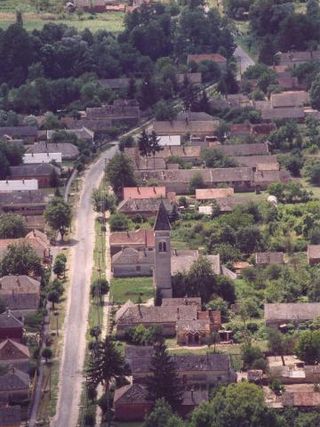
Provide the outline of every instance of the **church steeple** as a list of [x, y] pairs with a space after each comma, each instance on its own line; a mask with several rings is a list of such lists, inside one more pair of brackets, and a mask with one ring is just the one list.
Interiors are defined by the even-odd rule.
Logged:
[[154, 263], [153, 280], [154, 286], [157, 292], [160, 293], [161, 297], [172, 298], [171, 267], [171, 253], [170, 234], [171, 228], [167, 211], [162, 200], [161, 199], [154, 227], [155, 248], [154, 255]]

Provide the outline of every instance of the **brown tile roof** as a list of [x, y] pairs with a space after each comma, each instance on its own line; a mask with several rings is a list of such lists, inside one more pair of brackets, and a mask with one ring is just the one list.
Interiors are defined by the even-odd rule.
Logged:
[[140, 199], [161, 198], [165, 198], [166, 196], [166, 188], [165, 186], [161, 186], [157, 187], [153, 186], [154, 187], [124, 187], [123, 190], [123, 198], [124, 200], [131, 199]]
[[264, 155], [268, 155], [269, 151], [268, 144], [264, 143], [254, 143], [250, 144], [232, 144], [218, 145], [216, 148], [217, 150], [222, 151], [225, 155], [232, 156], [241, 156]]
[[257, 124], [253, 124], [251, 125], [252, 131], [253, 133], [261, 135], [267, 135], [276, 130], [276, 125], [273, 123], [261, 123]]
[[148, 392], [145, 386], [140, 384], [134, 383], [132, 384], [126, 385], [122, 387], [115, 390], [114, 397], [114, 404], [122, 404], [126, 403], [130, 404], [145, 403], [151, 403], [150, 399], [148, 399]]
[[309, 96], [308, 92], [304, 91], [287, 91], [287, 92], [271, 94], [271, 98], [270, 99], [272, 108], [276, 108], [281, 107], [285, 108], [288, 107], [300, 107], [305, 105], [309, 103]]
[[235, 195], [234, 194], [234, 189], [232, 188], [212, 188], [210, 189], [196, 189], [196, 200], [209, 200], [227, 197]]
[[185, 111], [181, 111], [183, 112], [179, 112], [175, 120], [182, 121], [187, 121], [185, 120], [192, 121], [211, 121], [215, 118], [209, 114], [205, 112], [199, 112]]
[[210, 135], [214, 134], [217, 129], [218, 125], [215, 120], [209, 121], [210, 120], [200, 121], [188, 121], [190, 122], [176, 120], [171, 122], [169, 121], [154, 121], [153, 128], [158, 135], [183, 135], [189, 133], [195, 135]]
[[24, 244], [26, 245], [30, 245], [32, 248], [41, 259], [49, 256], [50, 254], [50, 247], [41, 239], [37, 237], [28, 237], [26, 236], [25, 238], [11, 239], [0, 239], [0, 258], [2, 258], [10, 245], [20, 245]]
[[[180, 272], [188, 271], [191, 267], [194, 262], [199, 259], [199, 255], [198, 251], [179, 251], [177, 250], [172, 252], [171, 261], [171, 274], [174, 275]], [[204, 255], [203, 257], [207, 259], [210, 263], [213, 270], [215, 274], [219, 275], [221, 271], [220, 260], [219, 255]]]
[[11, 360], [29, 359], [30, 357], [30, 352], [27, 346], [10, 339], [6, 339], [0, 343], [0, 360], [1, 362]]
[[262, 119], [265, 120], [289, 119], [303, 119], [304, 117], [304, 111], [303, 107], [295, 107], [293, 108], [272, 108], [262, 109], [261, 114]]
[[320, 245], [308, 245], [307, 250], [307, 255], [309, 259], [320, 259]]
[[251, 156], [240, 156], [234, 157], [234, 159], [237, 163], [239, 166], [243, 166], [256, 168], [258, 164], [263, 165], [273, 165], [272, 170], [279, 170], [280, 167], [276, 155], [253, 155]]
[[202, 54], [189, 54], [187, 57], [187, 63], [194, 62], [199, 63], [203, 61], [211, 61], [220, 64], [224, 64], [228, 63], [225, 57], [219, 54], [215, 53], [204, 53]]
[[218, 205], [221, 212], [231, 212], [236, 206], [245, 204], [251, 201], [250, 197], [246, 198], [241, 197], [241, 198], [235, 196], [232, 196], [228, 197], [215, 199]]
[[289, 392], [285, 391], [282, 397], [282, 401], [284, 406], [305, 407], [316, 407], [320, 406], [320, 393], [315, 391], [297, 391]]
[[262, 184], [260, 185], [276, 182], [288, 182], [290, 179], [290, 175], [287, 171], [283, 170], [276, 170], [272, 169], [266, 170], [262, 170], [261, 171], [260, 166], [254, 174], [254, 183], [258, 185]]
[[260, 265], [279, 264], [283, 264], [284, 262], [284, 256], [283, 252], [259, 252], [255, 254], [256, 262], [256, 264]]
[[124, 246], [142, 245], [150, 248], [154, 247], [154, 234], [153, 230], [140, 229], [135, 231], [123, 232], [114, 232], [110, 234], [110, 246]]
[[272, 304], [264, 304], [264, 317], [265, 321], [279, 320], [284, 322], [289, 321], [293, 321], [297, 320], [301, 321], [308, 320], [312, 320], [320, 315], [320, 303], [276, 303]]
[[304, 62], [308, 62], [314, 60], [319, 60], [320, 58], [320, 51], [289, 51], [291, 52], [287, 52], [279, 54], [280, 64], [281, 65], [285, 65], [287, 66], [298, 62], [302, 63]]

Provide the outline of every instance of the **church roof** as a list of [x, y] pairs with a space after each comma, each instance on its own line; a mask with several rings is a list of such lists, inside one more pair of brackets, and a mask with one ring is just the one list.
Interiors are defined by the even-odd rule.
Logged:
[[162, 200], [161, 200], [158, 211], [154, 227], [155, 232], [156, 231], [162, 231], [171, 230], [171, 228], [167, 211]]

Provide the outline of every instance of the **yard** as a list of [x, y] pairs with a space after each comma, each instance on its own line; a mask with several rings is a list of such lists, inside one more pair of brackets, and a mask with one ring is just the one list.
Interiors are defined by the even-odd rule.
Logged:
[[154, 297], [154, 293], [152, 281], [152, 277], [139, 277], [137, 278], [113, 278], [111, 282], [111, 297], [113, 301], [118, 304], [123, 304], [129, 299], [136, 304], [139, 300], [139, 296], [141, 298], [141, 302], [145, 302], [149, 299]]

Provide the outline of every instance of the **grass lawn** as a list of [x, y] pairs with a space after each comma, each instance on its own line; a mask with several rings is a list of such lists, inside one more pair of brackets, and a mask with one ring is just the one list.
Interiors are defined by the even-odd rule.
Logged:
[[[59, 18], [59, 16], [55, 19], [50, 17], [44, 20], [41, 15], [34, 13], [31, 14], [27, 13], [23, 15], [24, 28], [28, 31], [31, 31], [35, 29], [41, 30], [44, 25], [50, 22], [54, 22], [56, 24], [64, 24], [75, 28], [80, 31], [81, 31], [87, 28], [94, 32], [101, 30], [104, 30], [117, 33], [123, 30], [124, 13], [114, 12], [107, 13], [99, 14], [95, 16], [87, 14], [82, 16], [80, 19], [75, 15]], [[15, 13], [2, 13], [0, 8], [0, 28], [5, 29], [15, 22]]]
[[137, 303], [140, 295], [143, 303], [154, 296], [154, 292], [153, 288], [152, 277], [139, 277], [137, 278], [113, 278], [111, 282], [111, 296], [114, 302], [120, 304], [125, 303], [129, 298], [133, 303]]

